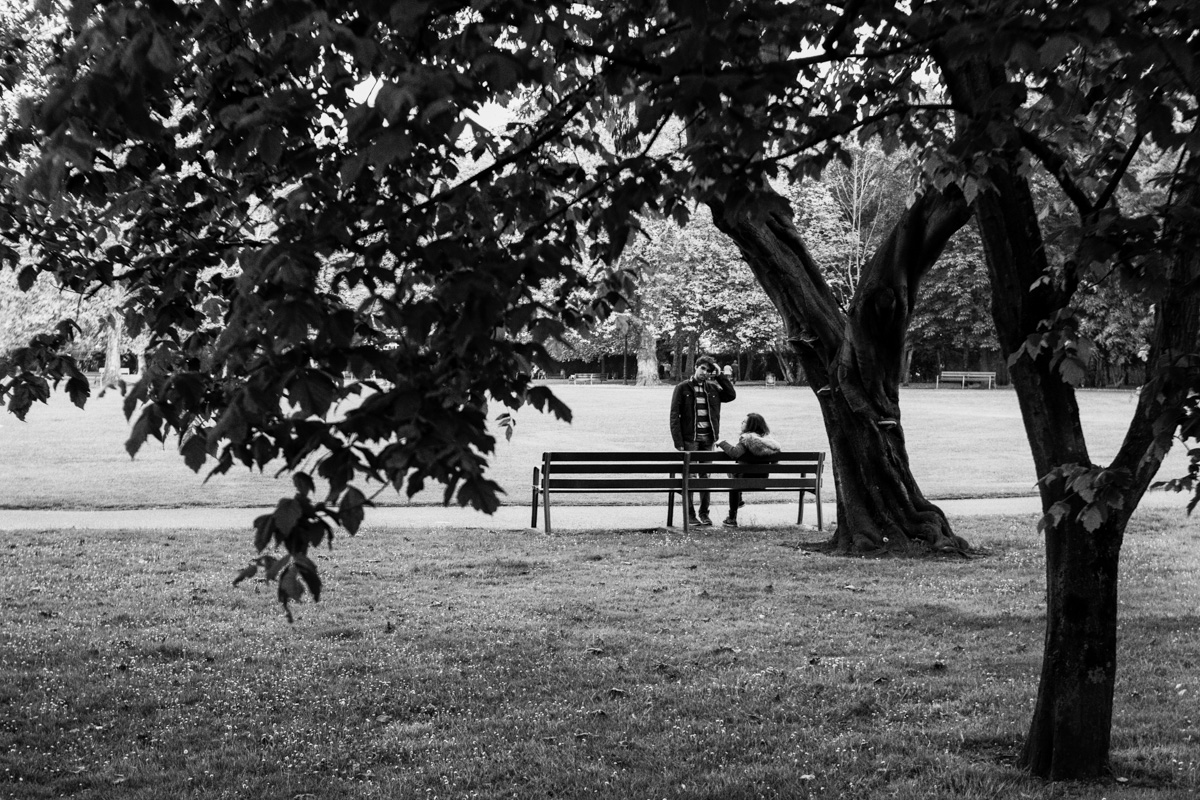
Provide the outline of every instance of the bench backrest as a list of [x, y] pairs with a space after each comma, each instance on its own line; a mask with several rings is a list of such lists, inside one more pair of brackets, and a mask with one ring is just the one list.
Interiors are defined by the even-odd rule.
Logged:
[[732, 460], [722, 450], [691, 452], [669, 451], [646, 452], [544, 452], [541, 481], [544, 487], [553, 490], [568, 490], [679, 489], [682, 474], [687, 471], [689, 488], [697, 490], [720, 489], [764, 489], [816, 491], [820, 486], [825, 452], [784, 451], [771, 463], [743, 463]]

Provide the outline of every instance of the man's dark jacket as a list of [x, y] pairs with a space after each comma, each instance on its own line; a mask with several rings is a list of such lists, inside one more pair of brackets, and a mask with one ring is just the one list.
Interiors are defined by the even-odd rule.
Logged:
[[[670, 427], [675, 449], [681, 449], [684, 442], [696, 442], [696, 406], [693, 388], [694, 378], [675, 385], [670, 410]], [[714, 441], [720, 438], [720, 415], [722, 402], [728, 402], [736, 399], [736, 391], [731, 381], [722, 374], [717, 373], [713, 378], [702, 383], [708, 399], [709, 418], [713, 431]]]

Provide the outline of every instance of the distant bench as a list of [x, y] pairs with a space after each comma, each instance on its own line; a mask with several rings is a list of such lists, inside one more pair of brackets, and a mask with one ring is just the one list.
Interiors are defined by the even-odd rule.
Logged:
[[603, 382], [604, 378], [602, 373], [579, 373], [568, 378], [570, 383], [581, 384], [586, 383], [590, 384]]
[[[533, 467], [531, 514], [531, 528], [537, 528], [539, 503], [543, 508], [545, 532], [551, 533], [551, 495], [561, 493], [666, 493], [668, 527], [674, 524], [675, 495], [693, 491], [798, 491], [798, 525], [803, 521], [804, 493], [812, 493], [816, 506], [818, 529], [823, 530], [823, 513], [821, 503], [822, 474], [825, 452], [783, 451], [777, 461], [767, 464], [742, 463], [731, 460], [723, 451], [697, 452], [664, 451], [654, 452], [544, 452], [541, 467]], [[680, 498], [684, 532], [689, 530], [685, 501]]]
[[942, 380], [960, 382], [961, 387], [965, 388], [968, 382], [973, 382], [986, 383], [989, 389], [994, 388], [996, 375], [996, 372], [976, 371], [942, 371], [939, 376], [935, 379], [935, 388], [939, 387]]

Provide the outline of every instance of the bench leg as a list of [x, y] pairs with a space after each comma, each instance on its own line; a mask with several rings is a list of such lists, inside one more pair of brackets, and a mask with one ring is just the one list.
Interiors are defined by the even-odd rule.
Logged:
[[[674, 523], [674, 511], [676, 491], [672, 489], [668, 491], [667, 527], [673, 527]], [[673, 481], [675, 473], [670, 473], [670, 477]]]
[[542, 482], [543, 480], [542, 491], [545, 533], [551, 533], [550, 498], [550, 476], [551, 472], [550, 467], [551, 463], [550, 456], [548, 453], [543, 455]]
[[802, 524], [804, 512], [804, 502], [805, 490], [799, 490], [798, 495], [799, 495], [798, 504], [798, 510], [797, 525]]
[[531, 528], [536, 529], [538, 526], [538, 499], [540, 470], [537, 466], [533, 468], [532, 487], [531, 518]]

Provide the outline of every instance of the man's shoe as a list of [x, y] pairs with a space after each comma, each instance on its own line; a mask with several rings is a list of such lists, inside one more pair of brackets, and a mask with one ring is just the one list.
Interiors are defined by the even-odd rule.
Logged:
[[712, 526], [713, 523], [708, 514], [702, 513], [699, 516], [699, 524], [703, 526]]
[[700, 527], [704, 524], [695, 516], [689, 516], [687, 519], [687, 523], [689, 527]]
[[722, 521], [722, 525], [726, 527], [738, 527], [738, 521], [730, 516]]

